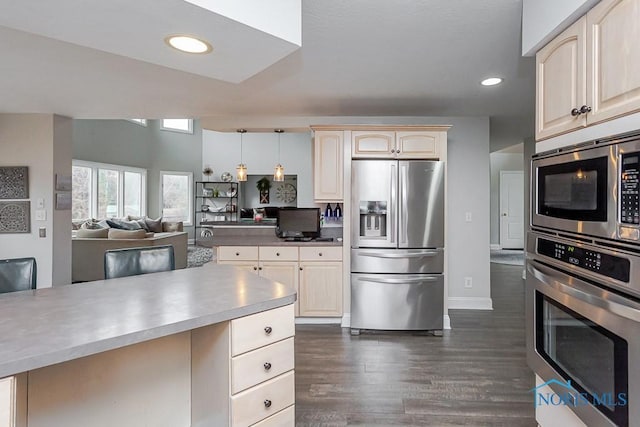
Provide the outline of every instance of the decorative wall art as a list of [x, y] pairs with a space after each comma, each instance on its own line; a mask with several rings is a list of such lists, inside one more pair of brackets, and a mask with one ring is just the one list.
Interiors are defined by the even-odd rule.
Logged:
[[55, 209], [58, 210], [70, 210], [72, 206], [72, 202], [71, 193], [56, 193], [56, 205]]
[[18, 167], [0, 167], [0, 199], [28, 199], [28, 167], [24, 166]]
[[57, 174], [56, 177], [55, 189], [59, 191], [71, 191], [72, 189], [72, 177], [69, 175], [61, 175]]
[[30, 201], [0, 201], [0, 233], [30, 233]]

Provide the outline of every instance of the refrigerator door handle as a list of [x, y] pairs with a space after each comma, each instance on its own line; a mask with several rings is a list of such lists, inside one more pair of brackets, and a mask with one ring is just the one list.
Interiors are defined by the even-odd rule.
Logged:
[[438, 252], [431, 252], [409, 253], [402, 254], [390, 253], [381, 253], [365, 252], [361, 252], [357, 255], [364, 256], [382, 258], [391, 258], [395, 259], [402, 258], [411, 258], [432, 257], [438, 255]]
[[397, 180], [398, 180], [396, 167], [395, 163], [390, 166], [390, 206], [388, 210], [390, 214], [390, 243], [396, 243], [397, 223], [397, 215], [398, 215], [396, 207], [397, 205], [397, 184], [398, 186]]
[[399, 224], [398, 228], [400, 245], [405, 244], [408, 240], [408, 214], [407, 203], [408, 199], [407, 195], [408, 167], [406, 164], [400, 163], [400, 174], [399, 178], [400, 198], [398, 205], [399, 217]]
[[432, 282], [436, 282], [440, 279], [437, 277], [411, 278], [395, 279], [382, 279], [371, 277], [361, 277], [360, 280], [364, 282], [369, 282], [387, 284], [402, 284], [413, 283]]

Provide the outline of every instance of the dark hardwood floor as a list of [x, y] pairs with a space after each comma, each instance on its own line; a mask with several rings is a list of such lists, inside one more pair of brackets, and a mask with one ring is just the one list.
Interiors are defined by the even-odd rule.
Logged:
[[526, 365], [525, 354], [523, 266], [491, 264], [493, 311], [450, 310], [452, 329], [440, 337], [424, 334], [400, 333], [363, 333], [359, 336], [351, 336], [348, 330], [334, 325], [298, 325], [296, 329], [296, 426], [303, 426], [482, 426], [536, 426], [531, 390], [534, 386], [534, 374]]

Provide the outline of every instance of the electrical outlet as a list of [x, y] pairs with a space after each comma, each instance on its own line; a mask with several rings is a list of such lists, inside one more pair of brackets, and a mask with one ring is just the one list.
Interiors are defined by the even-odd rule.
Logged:
[[465, 277], [464, 280], [464, 287], [467, 288], [472, 288], [472, 277]]
[[472, 222], [472, 212], [466, 212], [465, 215], [465, 221], [468, 222]]

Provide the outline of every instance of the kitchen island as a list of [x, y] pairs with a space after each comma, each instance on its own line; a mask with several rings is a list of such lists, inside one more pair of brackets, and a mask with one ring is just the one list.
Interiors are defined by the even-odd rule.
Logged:
[[[16, 426], [42, 427], [69, 426], [195, 426], [250, 425], [271, 416], [293, 421], [293, 304], [296, 298], [294, 289], [229, 266], [210, 264], [203, 267], [27, 291], [0, 295], [0, 378], [13, 376], [14, 390], [6, 398], [12, 398], [13, 417]], [[272, 357], [283, 363], [266, 369]], [[260, 370], [254, 370], [247, 361], [259, 363]]]

